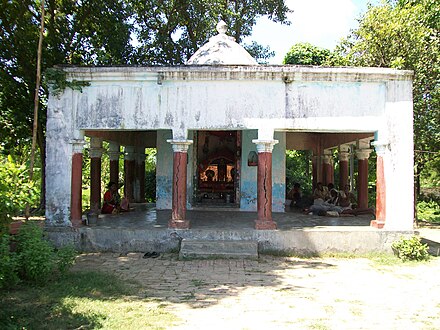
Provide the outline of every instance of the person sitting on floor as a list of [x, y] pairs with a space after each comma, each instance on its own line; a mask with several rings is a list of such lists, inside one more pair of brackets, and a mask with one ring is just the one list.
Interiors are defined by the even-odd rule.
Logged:
[[330, 198], [329, 198], [325, 201], [324, 201], [320, 198], [315, 199], [314, 203], [307, 211], [315, 215], [328, 215], [328, 212], [334, 212], [331, 214], [338, 214], [343, 211], [341, 207], [337, 205], [338, 201], [338, 192], [334, 189], [333, 188], [330, 192]]
[[313, 193], [313, 198], [314, 200], [318, 199], [322, 199], [322, 201], [326, 201], [329, 196], [329, 192], [327, 187], [325, 186], [323, 186], [322, 182], [318, 182], [316, 187]]
[[113, 182], [109, 182], [107, 186], [108, 189], [104, 195], [104, 202], [101, 211], [102, 214], [115, 214], [119, 213], [120, 209], [121, 202], [121, 198], [118, 192], [118, 187], [117, 183]]
[[338, 201], [338, 205], [343, 209], [339, 212], [342, 216], [346, 215], [350, 216], [351, 215], [356, 215], [354, 216], [365, 214], [370, 214], [375, 216], [375, 212], [373, 208], [356, 208], [356, 199], [354, 194], [350, 190], [350, 185], [346, 184], [344, 190], [339, 193]]

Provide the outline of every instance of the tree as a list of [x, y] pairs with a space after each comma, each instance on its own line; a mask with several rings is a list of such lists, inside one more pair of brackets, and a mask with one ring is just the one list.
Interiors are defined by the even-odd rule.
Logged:
[[[216, 33], [215, 27], [220, 19], [224, 20], [229, 28], [228, 34], [235, 38], [238, 43], [245, 37], [250, 35], [257, 18], [261, 16], [268, 16], [271, 20], [285, 24], [290, 24], [286, 16], [290, 11], [283, 0], [260, 0], [256, 1], [238, 0], [182, 0], [178, 1], [172, 0], [159, 1], [153, 0], [137, 0], [132, 2], [136, 24], [136, 36], [139, 43], [137, 56], [140, 64], [149, 65], [173, 65], [184, 64], [197, 49], [208, 41], [210, 37]], [[259, 50], [253, 43], [250, 49]], [[269, 54], [263, 50], [263, 54]]]
[[414, 70], [413, 92], [414, 104], [414, 132], [416, 184], [418, 194], [420, 194], [420, 176], [427, 163], [440, 156], [438, 152], [440, 148], [440, 49], [440, 2], [433, 0], [398, 0], [388, 2], [376, 7], [369, 7], [368, 12], [359, 20], [360, 26], [337, 48], [341, 55], [345, 57], [351, 65], [364, 66], [391, 67], [401, 69]]
[[[45, 32], [42, 56], [42, 68], [43, 76], [47, 73], [47, 69], [61, 64], [82, 65], [121, 65], [134, 64], [151, 65], [164, 64], [171, 65], [184, 63], [191, 55], [215, 33], [215, 26], [220, 19], [225, 20], [230, 27], [230, 32], [239, 42], [250, 34], [257, 17], [265, 15], [274, 21], [289, 25], [287, 17], [289, 11], [284, 0], [259, 0], [255, 1], [239, 0], [232, 1], [226, 0], [166, 0], [162, 1], [150, 0], [94, 0], [82, 1], [46, 0]], [[28, 151], [32, 133], [33, 107], [38, 36], [39, 32], [41, 0], [11, 0], [0, 2], [0, 112], [0, 152], [5, 155], [11, 154], [21, 156]], [[38, 92], [40, 93], [37, 140], [41, 170], [41, 203], [44, 208], [45, 130], [46, 110], [48, 95], [47, 82], [43, 82]], [[263, 46], [251, 44], [250, 48], [263, 62], [271, 52]]]
[[283, 63], [285, 64], [308, 65], [323, 65], [330, 56], [331, 52], [329, 50], [315, 46], [309, 43], [298, 43], [293, 45], [284, 58]]
[[[125, 2], [112, 0], [75, 2], [58, 0], [47, 0], [46, 28], [43, 49], [42, 72], [57, 64], [126, 64], [132, 56], [132, 47], [130, 43], [131, 26], [128, 22], [130, 15]], [[21, 154], [31, 140], [33, 123], [33, 107], [37, 50], [40, 16], [40, 0], [12, 0], [0, 2], [0, 84], [2, 88], [0, 94], [0, 130], [2, 150], [4, 154]], [[47, 94], [47, 85], [43, 84], [39, 90], [40, 96], [40, 112], [38, 120], [37, 142], [42, 170], [41, 191], [41, 203], [44, 207], [45, 130]]]

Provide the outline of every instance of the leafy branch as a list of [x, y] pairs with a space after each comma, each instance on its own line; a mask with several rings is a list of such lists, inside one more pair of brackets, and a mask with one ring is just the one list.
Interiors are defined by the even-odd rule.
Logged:
[[90, 81], [83, 81], [72, 79], [74, 80], [67, 80], [67, 76], [66, 72], [60, 69], [54, 68], [48, 68], [45, 73], [45, 79], [47, 83], [51, 86], [51, 91], [55, 96], [59, 96], [66, 88], [70, 88], [73, 90], [77, 90], [81, 92], [83, 87], [90, 86]]

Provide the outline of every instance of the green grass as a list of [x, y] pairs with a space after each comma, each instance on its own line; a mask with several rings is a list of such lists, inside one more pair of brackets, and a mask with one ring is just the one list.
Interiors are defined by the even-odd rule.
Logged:
[[95, 329], [138, 329], [142, 328], [155, 329], [165, 329], [171, 326], [176, 319], [172, 314], [166, 312], [160, 303], [141, 294], [139, 287], [136, 283], [126, 283], [114, 276], [108, 274], [93, 272], [70, 272], [63, 278], [39, 287], [25, 285], [19, 286], [11, 290], [0, 292], [0, 329], [76, 329], [80, 328]]

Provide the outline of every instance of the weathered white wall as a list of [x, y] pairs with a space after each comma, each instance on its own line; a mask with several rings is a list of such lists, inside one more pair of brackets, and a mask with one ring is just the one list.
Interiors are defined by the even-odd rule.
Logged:
[[385, 108], [385, 112], [381, 121], [384, 125], [378, 132], [378, 140], [389, 143], [389, 146], [384, 157], [384, 165], [386, 185], [386, 221], [385, 228], [392, 230], [396, 229], [405, 230], [409, 230], [413, 228], [414, 211], [414, 203], [413, 168], [414, 164], [413, 145], [413, 127], [412, 86], [411, 82], [389, 82], [387, 85], [387, 100]]
[[[244, 131], [243, 142], [241, 190], [242, 196], [241, 203], [242, 209], [256, 209], [251, 200], [244, 202], [243, 194], [257, 192], [249, 181], [254, 174], [252, 169], [246, 174], [248, 150], [256, 148], [249, 140], [255, 139], [257, 130], [270, 132], [282, 130], [324, 132], [377, 132], [379, 138], [389, 142], [389, 153], [385, 157], [385, 173], [387, 180], [387, 228], [408, 229], [412, 224], [413, 213], [412, 209], [413, 195], [412, 170], [413, 162], [411, 72], [387, 69], [355, 68], [264, 67], [230, 67], [117, 68], [66, 68], [69, 78], [90, 81], [90, 86], [83, 88], [82, 92], [66, 89], [59, 99], [51, 95], [49, 102], [47, 130], [47, 218], [49, 223], [69, 225], [72, 140], [81, 139], [83, 130], [89, 129], [132, 130], [158, 130], [157, 144], [158, 150], [158, 208], [171, 208], [172, 148], [166, 139], [186, 139], [189, 130], [208, 129], [235, 129]], [[278, 181], [274, 178], [274, 199], [282, 200], [276, 186]], [[283, 163], [275, 151], [274, 170]], [[188, 181], [191, 186], [192, 172], [188, 172]], [[281, 142], [275, 149], [282, 148]]]
[[81, 142], [83, 137], [81, 132], [76, 129], [73, 121], [75, 114], [72, 108], [72, 90], [66, 90], [61, 97], [50, 97], [48, 105], [46, 132], [46, 215], [47, 223], [53, 226], [70, 226], [71, 184], [73, 142]]

